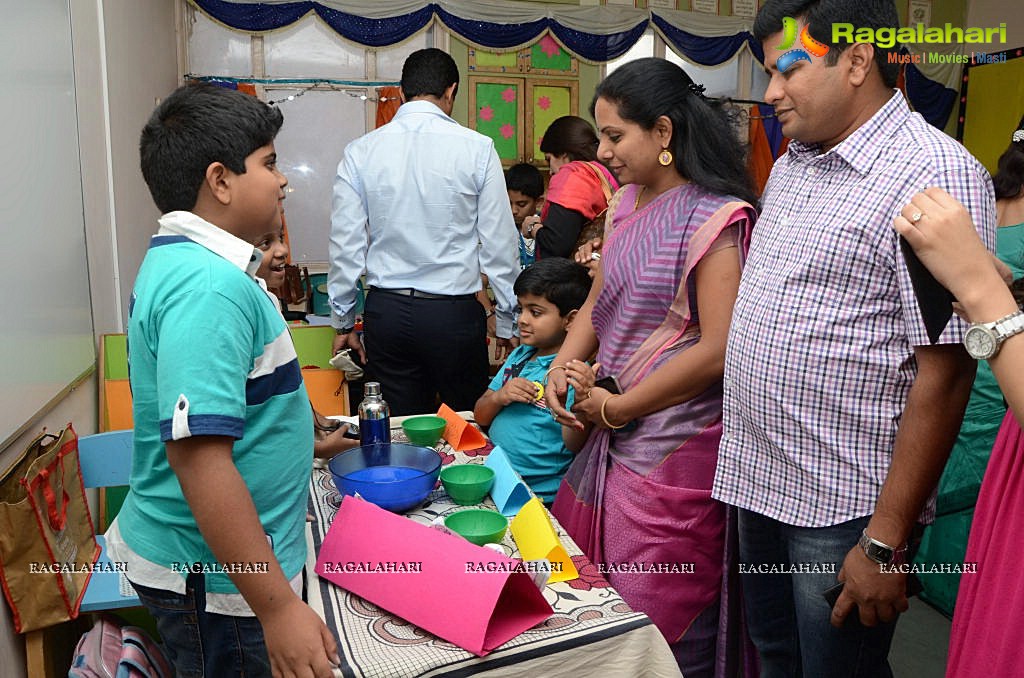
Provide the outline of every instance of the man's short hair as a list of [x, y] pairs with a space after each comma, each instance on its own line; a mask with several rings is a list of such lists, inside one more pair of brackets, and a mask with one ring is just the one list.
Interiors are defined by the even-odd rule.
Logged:
[[557, 307], [561, 316], [565, 316], [572, 311], [582, 307], [591, 289], [592, 280], [586, 267], [566, 258], [552, 257], [538, 260], [520, 273], [514, 284], [514, 292], [517, 296], [529, 294], [542, 297]]
[[505, 180], [507, 192], [514, 190], [537, 201], [544, 193], [544, 184], [543, 177], [539, 169], [527, 163], [520, 163], [510, 167], [505, 173]]
[[419, 96], [430, 96], [441, 98], [450, 86], [459, 82], [459, 73], [456, 63], [449, 54], [437, 48], [428, 48], [415, 51], [404, 61], [401, 78], [401, 88], [406, 101]]
[[191, 211], [194, 207], [208, 167], [217, 161], [236, 174], [245, 174], [245, 157], [274, 140], [283, 122], [283, 113], [252, 96], [235, 90], [204, 83], [191, 83], [178, 88], [158, 105], [143, 129], [140, 140], [141, 170], [155, 203], [162, 213], [179, 210]]
[[[791, 17], [803, 21], [808, 27], [810, 35], [817, 41], [830, 46], [825, 58], [827, 66], [834, 66], [842, 52], [853, 44], [844, 41], [832, 42], [832, 25], [836, 23], [847, 23], [859, 28], [869, 28], [875, 31], [881, 28], [899, 29], [900, 25], [899, 17], [893, 0], [785, 0], [767, 0], [757, 14], [753, 28], [754, 37], [762, 43], [767, 37], [783, 30], [783, 17]], [[882, 48], [873, 44], [874, 60], [885, 85], [891, 88], [896, 86], [899, 70], [899, 63], [889, 63], [888, 53], [897, 51], [898, 47]]]

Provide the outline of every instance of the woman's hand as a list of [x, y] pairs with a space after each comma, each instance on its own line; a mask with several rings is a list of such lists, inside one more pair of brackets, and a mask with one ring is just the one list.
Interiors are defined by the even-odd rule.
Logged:
[[565, 404], [567, 396], [569, 382], [566, 373], [568, 367], [556, 365], [549, 369], [545, 379], [545, 385], [544, 396], [550, 412], [555, 421], [565, 426], [571, 426], [578, 429], [582, 427], [582, 423], [577, 420], [576, 416], [566, 409]]
[[914, 196], [894, 220], [894, 228], [907, 240], [923, 263], [942, 285], [951, 291], [970, 315], [972, 304], [1003, 286], [1002, 277], [993, 264], [993, 258], [980, 240], [970, 215], [962, 204], [940, 188], [932, 187]]

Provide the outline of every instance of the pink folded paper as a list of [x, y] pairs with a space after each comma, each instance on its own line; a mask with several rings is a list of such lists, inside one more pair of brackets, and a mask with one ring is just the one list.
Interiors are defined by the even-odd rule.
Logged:
[[487, 441], [482, 433], [453, 410], [445, 404], [441, 404], [437, 415], [445, 419], [447, 423], [443, 437], [454, 450], [461, 451], [476, 449], [484, 446]]
[[316, 565], [318, 575], [400, 617], [478, 656], [483, 655], [553, 615], [552, 609], [526, 573], [513, 571], [519, 561], [387, 511], [360, 499], [346, 496], [324, 539]]

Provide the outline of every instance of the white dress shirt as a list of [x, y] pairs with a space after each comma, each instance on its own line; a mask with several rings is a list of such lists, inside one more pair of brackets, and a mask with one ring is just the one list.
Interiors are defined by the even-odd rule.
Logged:
[[338, 167], [333, 200], [328, 289], [333, 325], [339, 329], [353, 326], [357, 281], [365, 270], [369, 287], [414, 289], [433, 294], [456, 295], [471, 294], [481, 290], [481, 272], [487, 275], [496, 300], [498, 337], [511, 337], [515, 299], [512, 286], [519, 270], [517, 232], [510, 209], [500, 161], [490, 138], [461, 126], [428, 100], [413, 100], [402, 105], [392, 121], [348, 144]]

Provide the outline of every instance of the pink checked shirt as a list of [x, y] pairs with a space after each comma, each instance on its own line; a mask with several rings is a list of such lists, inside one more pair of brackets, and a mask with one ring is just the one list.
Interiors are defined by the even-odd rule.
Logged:
[[[967, 206], [987, 247], [995, 248], [995, 211], [993, 189], [987, 171], [963, 147], [910, 111], [898, 91], [871, 119], [828, 153], [795, 141], [775, 164], [765, 191], [763, 212], [755, 228], [729, 335], [724, 378], [724, 429], [713, 492], [714, 498], [792, 525], [813, 527], [830, 526], [873, 513], [876, 499], [889, 469], [897, 428], [917, 369], [913, 348], [929, 342], [891, 221], [915, 193], [929, 186], [940, 186]], [[961, 342], [965, 324], [956, 317], [945, 329], [938, 343]], [[932, 500], [921, 519], [929, 523], [935, 512]]]

